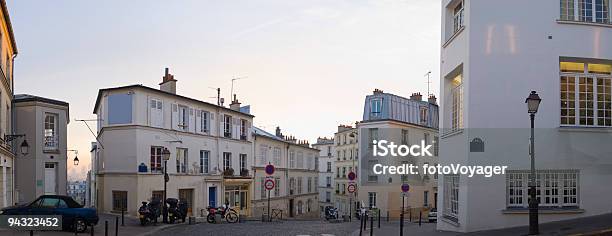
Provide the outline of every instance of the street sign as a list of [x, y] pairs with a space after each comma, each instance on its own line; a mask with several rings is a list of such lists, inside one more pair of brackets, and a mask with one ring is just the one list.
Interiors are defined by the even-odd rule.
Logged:
[[273, 179], [266, 179], [264, 183], [264, 186], [266, 190], [270, 190], [274, 189], [275, 185], [275, 183]]
[[402, 184], [401, 188], [402, 192], [408, 192], [410, 188], [409, 184], [405, 184], [407, 183], [403, 184]]
[[351, 184], [348, 185], [347, 189], [349, 193], [354, 193], [356, 189], [356, 185], [351, 183]]
[[275, 171], [275, 167], [271, 164], [268, 164], [267, 166], [266, 164], [265, 171], [267, 175], [273, 175]]
[[356, 175], [355, 173], [351, 171], [351, 172], [348, 173], [348, 179], [351, 181], [355, 180], [356, 176]]

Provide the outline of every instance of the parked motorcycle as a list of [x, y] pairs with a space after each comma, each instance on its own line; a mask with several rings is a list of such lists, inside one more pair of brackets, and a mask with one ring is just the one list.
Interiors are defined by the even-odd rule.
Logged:
[[179, 219], [184, 223], [186, 219], [187, 215], [187, 203], [184, 201], [179, 201], [178, 199], [174, 198], [168, 198], [165, 202], [169, 205], [168, 208], [168, 217], [169, 223], [173, 224], [174, 223]]
[[338, 219], [338, 209], [333, 207], [326, 207], [325, 212], [325, 219], [327, 220], [334, 219]]
[[152, 201], [148, 203], [145, 201], [143, 201], [141, 206], [138, 211], [141, 225], [144, 226], [152, 221], [155, 225], [157, 223], [158, 219], [161, 214], [160, 202], [157, 200], [152, 200]]
[[229, 223], [234, 223], [238, 222], [238, 218], [239, 218], [238, 214], [235, 210], [230, 208], [226, 203], [222, 206], [217, 208], [209, 206], [207, 208], [208, 213], [207, 218], [207, 222], [210, 223], [214, 223], [216, 222], [215, 215], [217, 214], [221, 215], [221, 218], [226, 220]]

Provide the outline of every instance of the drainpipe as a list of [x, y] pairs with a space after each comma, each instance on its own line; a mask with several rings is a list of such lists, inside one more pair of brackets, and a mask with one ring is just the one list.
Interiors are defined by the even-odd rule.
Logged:
[[[16, 118], [16, 114], [14, 110], [14, 60], [18, 54], [14, 53], [11, 58], [11, 75], [10, 81], [12, 81], [11, 84], [11, 123], [11, 134], [14, 134], [15, 130], [15, 125], [14, 125]], [[15, 157], [16, 159], [15, 148], [13, 144], [11, 147], [11, 151], [13, 151], [14, 156], [13, 156], [11, 164], [12, 172], [11, 170], [12, 180], [11, 179], [12, 183], [13, 190], [11, 194], [11, 198], [13, 202], [12, 205], [15, 201], [15, 197], [16, 191], [15, 186]], [[24, 138], [25, 140], [25, 135]]]

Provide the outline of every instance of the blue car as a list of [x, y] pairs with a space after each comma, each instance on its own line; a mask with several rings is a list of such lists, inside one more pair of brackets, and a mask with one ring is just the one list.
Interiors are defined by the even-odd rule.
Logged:
[[32, 202], [28, 204], [9, 207], [0, 210], [0, 214], [5, 215], [62, 215], [62, 229], [70, 229], [79, 232], [84, 232], [88, 226], [92, 226], [97, 224], [99, 220], [96, 209], [90, 208], [85, 208], [68, 196], [54, 195], [43, 195]]

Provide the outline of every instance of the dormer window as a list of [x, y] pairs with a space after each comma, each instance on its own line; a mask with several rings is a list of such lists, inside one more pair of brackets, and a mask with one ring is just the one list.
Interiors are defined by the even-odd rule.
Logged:
[[381, 98], [371, 99], [371, 112], [372, 116], [380, 116], [380, 115], [382, 112], [382, 100]]

